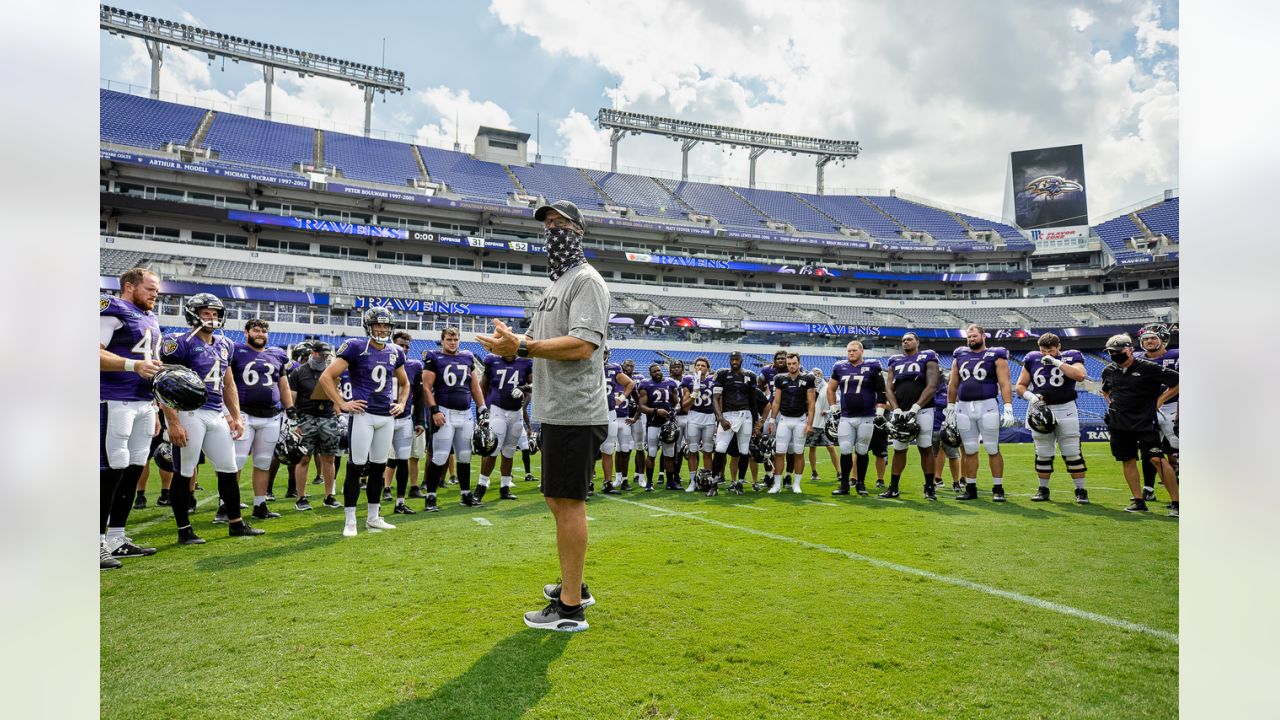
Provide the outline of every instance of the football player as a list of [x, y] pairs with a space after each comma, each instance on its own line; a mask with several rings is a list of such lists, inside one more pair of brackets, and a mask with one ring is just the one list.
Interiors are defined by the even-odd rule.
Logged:
[[[834, 469], [838, 469], [839, 465], [835, 448], [821, 424], [832, 413], [826, 390], [827, 382], [820, 368], [815, 366], [808, 371], [814, 377], [816, 386], [818, 390], [816, 398], [815, 413], [815, 426], [806, 439], [811, 476], [811, 480], [816, 483], [820, 479], [818, 468], [817, 448], [825, 447]], [[839, 411], [834, 411], [837, 416]]]
[[[646, 481], [645, 488], [646, 492], [654, 490], [653, 477], [658, 455], [661, 450], [666, 477], [674, 477], [675, 440], [667, 441], [662, 439], [664, 426], [675, 421], [675, 405], [681, 402], [682, 388], [673, 380], [664, 378], [662, 366], [655, 362], [649, 366], [650, 378], [639, 383], [638, 400], [640, 410], [647, 418], [647, 434], [646, 445], [648, 457], [645, 470]], [[668, 479], [667, 489], [674, 489], [671, 484]]]
[[854, 467], [856, 454], [856, 476], [854, 487], [858, 495], [867, 495], [865, 481], [869, 463], [869, 452], [875, 428], [875, 419], [884, 417], [886, 400], [884, 375], [879, 360], [863, 358], [863, 344], [855, 339], [846, 345], [847, 360], [834, 364], [831, 378], [824, 389], [832, 412], [839, 416], [838, 440], [840, 449], [839, 472], [839, 486], [832, 495], [848, 495], [850, 491], [850, 474]]
[[[774, 353], [772, 364], [761, 368], [759, 375], [763, 380], [771, 403], [774, 390], [774, 382], [777, 376], [787, 372], [787, 356], [790, 352], [786, 350], [779, 350]], [[786, 455], [786, 468], [791, 468], [794, 461], [790, 447], [783, 450]], [[788, 471], [785, 475], [784, 483], [789, 486], [791, 481], [791, 476]], [[772, 434], [776, 428], [770, 428], [766, 422], [763, 431]], [[773, 463], [776, 471], [778, 463]], [[764, 411], [767, 411], [769, 406], [765, 406]]]
[[479, 478], [475, 494], [476, 500], [482, 500], [490, 482], [489, 476], [500, 453], [500, 500], [516, 500], [512, 490], [512, 472], [514, 457], [527, 423], [525, 416], [527, 405], [532, 395], [532, 358], [520, 358], [513, 354], [504, 358], [490, 353], [483, 361], [484, 376], [480, 384], [490, 411], [490, 425], [498, 440], [498, 445], [492, 456], [482, 458]]
[[[412, 337], [407, 331], [398, 330], [393, 333], [392, 340], [401, 350], [404, 357], [404, 368], [410, 384], [410, 390], [404, 410], [396, 417], [392, 445], [392, 454], [387, 464], [384, 485], [389, 491], [393, 477], [395, 482], [395, 498], [394, 513], [410, 515], [416, 512], [406, 505], [405, 500], [410, 478], [416, 481], [418, 469], [418, 459], [425, 455], [425, 422], [422, 411], [421, 386], [422, 362], [409, 354]], [[385, 489], [383, 499], [387, 499]]]
[[[1142, 328], [1139, 335], [1139, 343], [1144, 351], [1134, 353], [1134, 357], [1158, 364], [1165, 368], [1180, 372], [1180, 350], [1167, 348], [1171, 335], [1168, 326], [1162, 323], [1150, 323]], [[1175, 421], [1178, 407], [1176, 390], [1170, 399], [1158, 409], [1157, 419], [1165, 452], [1164, 460], [1170, 464], [1176, 473], [1178, 466], [1179, 439], [1177, 434]], [[1155, 482], [1159, 472], [1152, 462], [1143, 462], [1142, 466], [1143, 474], [1143, 501], [1151, 501], [1155, 499]]]
[[961, 491], [960, 480], [960, 465], [961, 451], [959, 447], [951, 447], [941, 442], [943, 424], [946, 416], [948, 384], [939, 382], [939, 386], [935, 394], [935, 406], [933, 436], [933, 448], [935, 460], [935, 485], [941, 485], [943, 472], [948, 466], [952, 477], [952, 489], [957, 492]]
[[190, 487], [201, 452], [212, 463], [216, 474], [221, 507], [215, 519], [226, 518], [231, 536], [252, 536], [264, 534], [263, 530], [249, 526], [240, 518], [240, 497], [234, 440], [241, 437], [244, 427], [240, 413], [238, 392], [230, 364], [233, 347], [230, 340], [213, 332], [223, 326], [225, 310], [222, 300], [209, 293], [199, 293], [188, 297], [183, 306], [184, 317], [193, 329], [187, 333], [176, 333], [166, 336], [161, 347], [162, 362], [186, 366], [203, 379], [207, 392], [205, 404], [197, 410], [179, 411], [163, 406], [174, 455], [175, 476], [172, 482], [170, 494], [180, 544], [201, 544], [205, 541], [195, 533], [189, 522]]
[[471, 408], [473, 399], [481, 422], [487, 422], [489, 412], [479, 380], [474, 374], [475, 359], [472, 352], [459, 349], [460, 336], [457, 328], [450, 326], [442, 330], [439, 351], [423, 351], [423, 390], [432, 425], [432, 455], [427, 477], [427, 495], [424, 508], [429, 512], [438, 511], [436, 492], [445, 476], [449, 455], [455, 455], [461, 494], [460, 504], [464, 506], [480, 506], [480, 501], [471, 493], [470, 478], [471, 444], [475, 424]]
[[[992, 501], [1004, 502], [1003, 474], [1004, 464], [999, 448], [999, 432], [1016, 424], [1012, 408], [1012, 387], [1009, 376], [1008, 353], [1004, 347], [987, 348], [984, 327], [971, 323], [965, 330], [967, 344], [954, 350], [948, 389], [948, 420], [956, 420], [963, 443], [962, 470], [966, 485], [964, 494], [956, 496], [961, 500], [977, 499], [976, 477], [978, 466], [978, 450], [980, 441], [987, 453], [992, 480]], [[1003, 412], [997, 412], [997, 394], [1003, 401]]]
[[[918, 334], [907, 331], [901, 341], [903, 352], [893, 356], [887, 361], [886, 396], [891, 413], [890, 424], [900, 422], [904, 416], [913, 416], [919, 428], [915, 443], [919, 452], [924, 481], [924, 491], [927, 499], [935, 500], [934, 465], [932, 442], [935, 408], [935, 394], [940, 382], [939, 360], [935, 351], [927, 349], [920, 350]], [[894, 452], [888, 489], [879, 496], [883, 498], [895, 498], [899, 496], [899, 480], [906, 466], [908, 447], [903, 441], [893, 439]], [[911, 406], [904, 410], [909, 401]]]
[[[685, 491], [692, 492], [696, 487], [696, 478], [700, 465], [704, 474], [710, 474], [712, 453], [715, 445], [715, 418], [712, 403], [710, 362], [706, 357], [698, 357], [694, 362], [690, 398], [690, 412], [687, 426], [688, 462], [690, 482]], [[701, 463], [699, 453], [702, 454]]]
[[[774, 495], [782, 490], [784, 472], [791, 477], [791, 486], [794, 493], [801, 493], [801, 480], [804, 467], [804, 441], [813, 426], [816, 391], [815, 379], [809, 373], [804, 372], [798, 354], [790, 353], [786, 355], [786, 373], [776, 374], [773, 382], [774, 394], [772, 405], [769, 411], [769, 422], [775, 429], [775, 445], [773, 485], [767, 492]], [[789, 465], [781, 467], [785, 454]]]
[[761, 431], [764, 411], [758, 407], [755, 389], [757, 382], [756, 374], [742, 368], [743, 356], [740, 351], [735, 350], [729, 353], [729, 367], [718, 371], [712, 384], [712, 400], [717, 426], [713, 464], [713, 483], [717, 484], [725, 479], [724, 472], [727, 451], [731, 442], [735, 442], [738, 453], [737, 482], [741, 482], [744, 464], [749, 457], [751, 437]]
[[[628, 417], [625, 423], [630, 429], [632, 434], [632, 448], [638, 448], [643, 454], [647, 448], [647, 418], [640, 411], [638, 400], [639, 383], [636, 379], [634, 360], [628, 359], [622, 362], [622, 370], [625, 375], [633, 380], [630, 391], [626, 396]], [[645, 483], [641, 460], [637, 458], [634, 475], [634, 482], [637, 487], [643, 487]], [[624, 481], [620, 489], [630, 490], [626, 480], [626, 466], [623, 467]]]
[[602, 489], [605, 494], [617, 494], [627, 485], [630, 457], [633, 447], [631, 425], [627, 424], [630, 413], [628, 397], [632, 390], [633, 382], [620, 365], [609, 361], [609, 350], [606, 346], [604, 361], [604, 378], [608, 388], [607, 400], [610, 411], [610, 426], [605, 440], [601, 447], [601, 460], [605, 478]]
[[150, 379], [163, 367], [158, 358], [161, 330], [153, 310], [159, 290], [159, 276], [146, 268], [133, 268], [120, 275], [120, 297], [101, 296], [100, 304], [100, 570], [120, 568], [120, 557], [140, 557], [154, 554], [155, 549], [136, 546], [125, 534], [125, 525], [139, 480], [150, 457], [153, 436], [159, 432]]
[[268, 346], [269, 325], [264, 319], [254, 318], [247, 321], [245, 327], [246, 342], [233, 344], [230, 366], [233, 375], [239, 379], [237, 386], [242, 414], [246, 418], [243, 434], [235, 442], [237, 468], [242, 468], [247, 458], [252, 458], [253, 517], [260, 519], [276, 518], [280, 516], [267, 507], [267, 483], [270, 469], [282, 428], [282, 421], [288, 417], [290, 433], [297, 418], [285, 368], [288, 358], [283, 348]]
[[330, 508], [342, 507], [335, 497], [336, 456], [340, 449], [342, 431], [337, 409], [321, 390], [318, 394], [319, 378], [332, 361], [333, 348], [328, 342], [316, 340], [309, 345], [309, 358], [288, 374], [294, 407], [298, 409], [299, 425], [303, 445], [310, 451], [291, 469], [295, 498], [295, 511], [308, 511], [312, 509], [306, 490], [306, 480], [313, 457], [325, 492], [323, 504]]
[[[362, 322], [367, 336], [363, 338], [349, 338], [342, 343], [333, 362], [322, 373], [318, 383], [337, 409], [350, 415], [348, 458], [344, 483], [344, 537], [355, 537], [357, 533], [356, 514], [362, 476], [368, 478], [366, 487], [367, 509], [366, 529], [379, 531], [396, 528], [379, 515], [385, 468], [391, 449], [396, 417], [404, 411], [411, 388], [404, 366], [404, 352], [390, 341], [395, 322], [390, 312], [380, 307], [371, 307], [363, 313]], [[337, 383], [344, 371], [350, 377], [352, 400], [345, 399]]]
[[[1077, 412], [1075, 384], [1087, 378], [1083, 354], [1076, 350], [1062, 350], [1060, 337], [1052, 333], [1043, 333], [1037, 341], [1038, 351], [1032, 351], [1024, 357], [1015, 392], [1028, 402], [1028, 427], [1031, 431], [1035, 448], [1035, 470], [1039, 479], [1039, 487], [1032, 499], [1033, 503], [1050, 501], [1050, 478], [1053, 471], [1055, 443], [1074, 482], [1076, 503], [1089, 503], [1086, 487], [1086, 464], [1081, 450], [1079, 417]], [[1039, 432], [1031, 423], [1040, 403], [1046, 405], [1054, 420], [1052, 432]]]
[[[685, 453], [680, 451], [681, 446], [687, 444], [689, 415], [692, 404], [693, 380], [692, 375], [685, 375], [685, 366], [683, 361], [677, 358], [669, 361], [668, 366], [671, 380], [677, 383], [680, 389], [677, 393], [676, 414], [675, 418], [679, 431], [676, 443], [677, 452], [673, 463], [674, 475], [667, 478], [667, 484], [670, 489], [679, 489], [682, 469], [685, 459]], [[693, 482], [693, 469], [690, 473], [691, 485]]]

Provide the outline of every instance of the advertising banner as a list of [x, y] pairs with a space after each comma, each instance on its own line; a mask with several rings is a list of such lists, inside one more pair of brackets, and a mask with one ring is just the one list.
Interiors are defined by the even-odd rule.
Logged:
[[100, 157], [114, 161], [173, 170], [210, 176], [226, 177], [234, 180], [251, 181], [296, 188], [311, 188], [310, 180], [302, 176], [279, 174], [260, 170], [234, 167], [220, 164], [183, 162], [175, 159], [136, 154], [117, 150], [100, 149]]
[[357, 295], [354, 299], [354, 308], [359, 309], [371, 307], [382, 307], [401, 312], [446, 314], [520, 318], [525, 317], [525, 309], [521, 307], [487, 305], [467, 302], [443, 301], [427, 299], [413, 299]]
[[1033, 241], [1071, 238], [1083, 231], [1084, 237], [1088, 232], [1088, 215], [1083, 150], [1082, 144], [1012, 152], [1010, 156], [1010, 191], [1016, 226], [1026, 230], [1055, 231], [1051, 233], [1032, 234]]

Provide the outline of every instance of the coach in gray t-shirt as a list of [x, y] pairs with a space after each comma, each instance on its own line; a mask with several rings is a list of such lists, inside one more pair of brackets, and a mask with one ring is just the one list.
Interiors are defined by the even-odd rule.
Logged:
[[533, 417], [541, 423], [542, 492], [555, 518], [562, 583], [544, 586], [544, 597], [551, 602], [545, 609], [524, 614], [529, 627], [572, 632], [588, 628], [582, 609], [596, 602], [582, 581], [587, 539], [585, 503], [594, 468], [609, 422], [603, 367], [604, 344], [607, 337], [610, 297], [606, 284], [596, 270], [588, 264], [581, 244], [586, 227], [576, 205], [562, 201], [538, 208], [534, 217], [543, 223], [551, 286], [544, 292], [525, 336], [516, 336], [504, 322], [496, 321], [493, 335], [476, 338], [492, 354], [533, 358]]

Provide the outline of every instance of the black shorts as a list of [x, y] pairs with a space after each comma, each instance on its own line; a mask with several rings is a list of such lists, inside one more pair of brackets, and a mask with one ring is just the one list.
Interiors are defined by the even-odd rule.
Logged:
[[1164, 457], [1164, 452], [1158, 427], [1154, 426], [1148, 429], [1140, 430], [1110, 430], [1110, 445], [1113, 456], [1117, 461], [1136, 460], [1139, 456], [1148, 457]]
[[607, 435], [608, 425], [555, 425], [542, 422], [539, 435], [542, 455], [541, 467], [542, 489], [545, 497], [586, 500], [588, 484], [592, 478], [600, 449]]

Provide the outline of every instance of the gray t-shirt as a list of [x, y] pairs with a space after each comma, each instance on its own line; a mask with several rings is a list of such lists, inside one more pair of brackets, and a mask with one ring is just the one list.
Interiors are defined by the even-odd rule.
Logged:
[[609, 320], [610, 293], [601, 275], [586, 262], [568, 271], [546, 289], [532, 318], [528, 333], [532, 339], [547, 339], [569, 335], [595, 344], [595, 350], [588, 360], [568, 361], [533, 358], [532, 418], [538, 422], [556, 425], [606, 425], [609, 421], [603, 367], [603, 353]]

